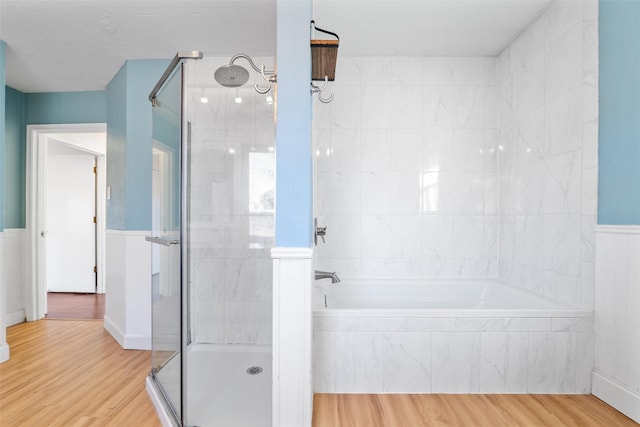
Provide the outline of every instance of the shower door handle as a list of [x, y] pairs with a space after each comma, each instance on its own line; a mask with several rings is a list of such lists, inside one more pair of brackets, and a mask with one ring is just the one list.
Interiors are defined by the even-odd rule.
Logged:
[[150, 236], [145, 236], [145, 240], [148, 242], [158, 244], [165, 246], [177, 245], [181, 243], [179, 239], [166, 238], [162, 237]]

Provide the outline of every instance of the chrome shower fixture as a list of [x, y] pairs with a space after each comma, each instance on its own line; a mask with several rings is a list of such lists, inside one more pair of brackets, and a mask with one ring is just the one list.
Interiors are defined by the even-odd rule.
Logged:
[[223, 86], [228, 87], [238, 87], [244, 85], [249, 79], [249, 73], [243, 66], [233, 64], [236, 60], [241, 58], [247, 60], [253, 69], [261, 75], [267, 83], [267, 86], [262, 87], [257, 84], [254, 85], [254, 89], [261, 94], [266, 94], [271, 90], [272, 84], [276, 82], [277, 80], [275, 71], [269, 71], [265, 70], [265, 66], [258, 67], [248, 55], [244, 54], [237, 54], [232, 57], [229, 63], [218, 68], [214, 74], [214, 79]]

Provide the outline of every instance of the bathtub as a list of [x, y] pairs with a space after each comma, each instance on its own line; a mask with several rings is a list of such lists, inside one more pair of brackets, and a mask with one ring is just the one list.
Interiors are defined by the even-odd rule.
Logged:
[[593, 364], [593, 313], [496, 280], [350, 280], [335, 284], [314, 282], [314, 391], [328, 393], [590, 393]]

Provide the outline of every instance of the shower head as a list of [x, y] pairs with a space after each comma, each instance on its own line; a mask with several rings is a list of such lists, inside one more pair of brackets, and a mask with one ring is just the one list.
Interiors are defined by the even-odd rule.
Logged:
[[222, 66], [217, 69], [214, 74], [214, 78], [217, 82], [223, 86], [228, 87], [237, 87], [241, 86], [246, 83], [249, 79], [249, 73], [246, 69], [241, 66], [230, 63]]

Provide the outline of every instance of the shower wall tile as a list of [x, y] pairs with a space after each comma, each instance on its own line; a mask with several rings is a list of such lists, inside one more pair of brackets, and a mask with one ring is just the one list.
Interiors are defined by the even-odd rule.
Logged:
[[224, 310], [225, 314], [224, 321], [224, 343], [229, 344], [243, 344], [256, 342], [256, 328], [254, 306], [254, 302], [244, 301], [227, 301], [224, 305]]
[[[273, 244], [273, 211], [265, 207], [274, 190], [273, 180], [257, 182], [251, 175], [268, 176], [269, 162], [273, 162], [275, 142], [273, 105], [268, 103], [265, 95], [257, 94], [251, 86], [255, 83], [261, 84], [262, 78], [256, 75], [246, 86], [237, 89], [223, 88], [212, 79], [213, 72], [221, 65], [228, 63], [228, 58], [209, 57], [188, 64], [188, 119], [191, 123], [190, 190], [189, 198], [190, 206], [190, 280], [192, 304], [193, 340], [199, 343], [270, 344], [271, 336], [272, 262], [269, 251]], [[273, 58], [253, 58], [258, 64], [273, 64]], [[325, 118], [326, 125], [318, 128], [330, 132], [330, 115]], [[262, 193], [254, 194], [252, 187], [261, 187]], [[242, 97], [242, 103], [236, 103], [236, 96]], [[201, 103], [201, 97], [207, 97], [208, 103]]]
[[254, 310], [255, 320], [254, 324], [255, 330], [254, 332], [255, 336], [255, 343], [259, 345], [270, 345], [272, 342], [272, 302], [255, 302]]
[[392, 57], [386, 56], [382, 57], [378, 56], [359, 57], [361, 66], [360, 75], [361, 83], [364, 87], [375, 86], [391, 86], [392, 72]]
[[209, 302], [195, 301], [192, 303], [193, 311], [193, 315], [194, 341], [202, 343], [224, 343], [224, 316], [225, 312], [224, 302]]
[[597, 37], [598, 19], [597, 2], [590, 0], [578, 1], [560, 0], [554, 4], [500, 54], [497, 60], [498, 72], [498, 115], [500, 146], [499, 166], [500, 170], [498, 211], [499, 219], [499, 278], [588, 309], [593, 308], [593, 231], [597, 202], [598, 50]]
[[391, 86], [422, 86], [422, 59], [418, 57], [394, 56], [391, 61], [392, 65], [391, 80]]
[[[336, 271], [344, 279], [357, 276], [448, 277], [484, 277], [497, 274], [497, 239], [487, 231], [497, 232], [498, 191], [498, 68], [494, 57], [350, 57], [332, 86], [336, 98], [331, 104], [314, 103], [317, 120], [314, 133], [316, 177], [316, 214], [322, 226], [327, 225], [327, 242], [317, 247], [316, 268]], [[331, 115], [328, 132], [326, 114]], [[489, 226], [485, 220], [492, 217]]]

